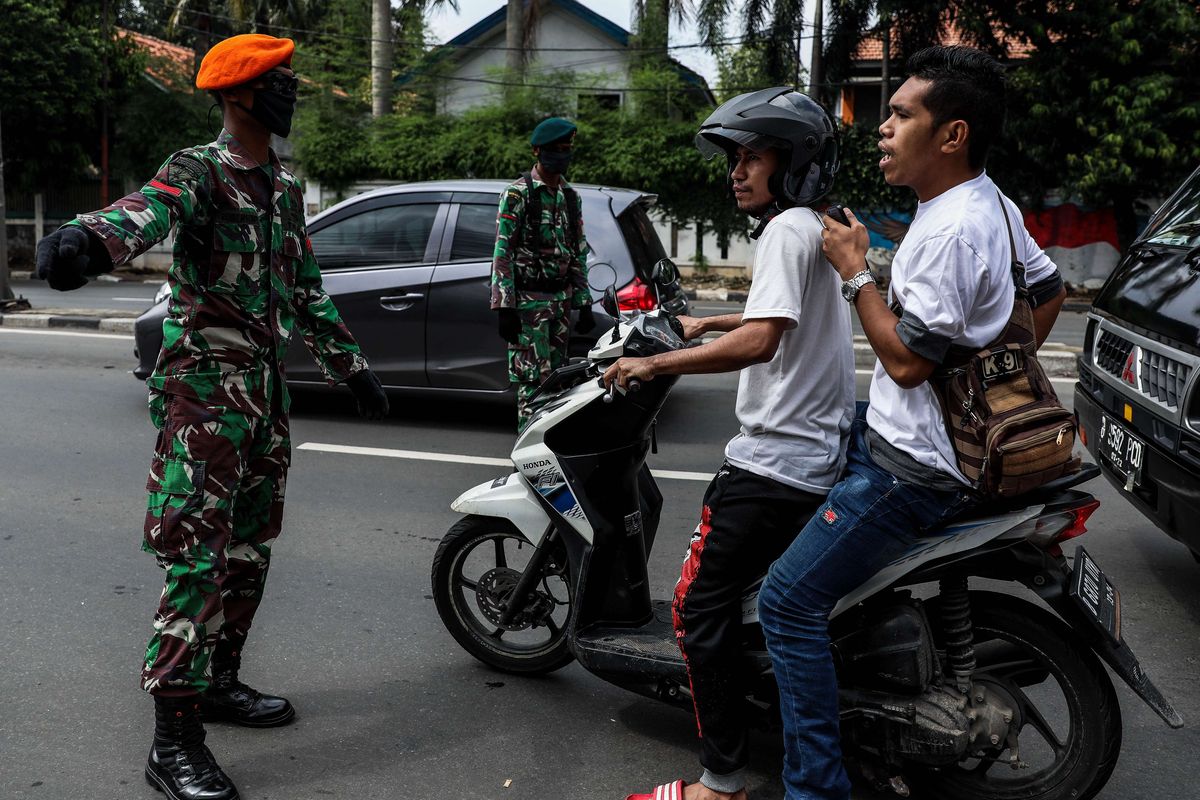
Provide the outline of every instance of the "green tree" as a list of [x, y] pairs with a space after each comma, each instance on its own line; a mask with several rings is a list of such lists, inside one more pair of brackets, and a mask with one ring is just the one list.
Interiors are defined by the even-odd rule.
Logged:
[[894, 187], [887, 184], [879, 167], [878, 131], [872, 126], [858, 124], [843, 127], [840, 132], [840, 167], [830, 199], [853, 209], [857, 212], [877, 213], [885, 211], [914, 211], [917, 199], [912, 191], [904, 187]]
[[1033, 54], [1013, 66], [1008, 126], [993, 167], [1004, 187], [1031, 202], [1039, 202], [1047, 190], [1060, 189], [1089, 203], [1113, 206], [1123, 247], [1136, 235], [1135, 200], [1163, 197], [1200, 163], [1200, 55], [1195, 43], [1200, 39], [1200, 12], [1193, 3], [1182, 0], [1078, 0], [1070, 4], [1048, 6], [1022, 1], [1004, 21], [1011, 33], [1033, 43]]
[[803, 38], [804, 0], [751, 0], [738, 4], [730, 0], [699, 0], [696, 13], [697, 26], [701, 39], [716, 53], [725, 45], [725, 28], [736, 7], [744, 42], [755, 52], [761, 55], [761, 69], [768, 79], [766, 85], [798, 85], [801, 69], [800, 55]]
[[737, 95], [750, 91], [777, 85], [765, 67], [764, 45], [760, 43], [749, 43], [741, 46], [717, 49], [715, 53], [719, 84], [716, 93], [718, 103], [722, 103]]
[[[0, 102], [4, 127], [4, 157], [9, 188], [36, 189], [51, 182], [77, 177], [87, 165], [98, 163], [100, 134], [99, 111], [103, 100], [115, 105], [128, 91], [139, 70], [139, 60], [128, 42], [104, 38], [96, 22], [100, 9], [99, 2], [0, 0]], [[110, 88], [102, 90], [102, 65], [107, 54]]]

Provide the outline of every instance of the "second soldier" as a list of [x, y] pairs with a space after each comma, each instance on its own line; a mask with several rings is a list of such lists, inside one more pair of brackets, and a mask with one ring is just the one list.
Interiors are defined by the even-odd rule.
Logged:
[[537, 164], [505, 189], [500, 198], [492, 271], [490, 307], [498, 312], [499, 333], [506, 342], [509, 377], [516, 385], [518, 408], [518, 433], [529, 422], [529, 399], [550, 373], [567, 362], [571, 309], [579, 309], [576, 331], [585, 334], [595, 326], [586, 267], [589, 249], [583, 231], [581, 198], [564, 179], [572, 156], [576, 126], [564, 118], [546, 118], [534, 128], [530, 141]]

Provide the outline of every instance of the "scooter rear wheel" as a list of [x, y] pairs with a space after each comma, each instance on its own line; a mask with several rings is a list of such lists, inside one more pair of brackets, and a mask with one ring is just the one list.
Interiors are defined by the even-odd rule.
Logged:
[[[977, 682], [1014, 700], [1022, 768], [1013, 769], [1005, 762], [1013, 753], [1003, 745], [986, 758], [973, 758], [950, 767], [911, 775], [926, 796], [947, 800], [1088, 800], [1100, 792], [1113, 772], [1121, 747], [1122, 727], [1117, 695], [1104, 667], [1068, 625], [1046, 611], [1023, 600], [996, 593], [973, 591], [971, 597]], [[936, 618], [937, 599], [930, 603]]]
[[470, 515], [452, 526], [439, 545], [432, 566], [432, 590], [440, 619], [457, 642], [474, 657], [497, 670], [519, 674], [546, 674], [569, 664], [574, 658], [568, 646], [567, 627], [572, 597], [566, 571], [565, 552], [551, 552], [530, 595], [507, 622], [501, 618], [510, 595], [534, 551], [534, 545], [506, 519]]

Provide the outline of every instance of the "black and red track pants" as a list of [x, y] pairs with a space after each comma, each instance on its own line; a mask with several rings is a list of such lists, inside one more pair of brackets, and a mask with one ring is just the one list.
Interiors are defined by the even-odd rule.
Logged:
[[[707, 785], [725, 775], [735, 784], [741, 781], [740, 773], [748, 765], [748, 740], [745, 706], [751, 687], [746, 686], [738, 666], [742, 644], [741, 627], [742, 597], [746, 587], [763, 576], [772, 562], [781, 555], [823, 502], [823, 496], [800, 490], [725, 462], [707, 488], [699, 524], [691, 538], [689, 550], [674, 592], [673, 617], [676, 636], [687, 667], [702, 746], [701, 759]], [[729, 788], [709, 786], [720, 791], [736, 791], [740, 786]]]

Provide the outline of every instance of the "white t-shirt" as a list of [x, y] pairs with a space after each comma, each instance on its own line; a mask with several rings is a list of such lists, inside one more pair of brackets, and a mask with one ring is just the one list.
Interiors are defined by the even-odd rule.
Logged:
[[[892, 263], [889, 303], [898, 299], [907, 318], [914, 317], [927, 328], [914, 338], [911, 324], [900, 336], [914, 352], [948, 343], [981, 348], [999, 334], [1011, 316], [1014, 290], [1010, 267], [1010, 244], [996, 186], [984, 172], [978, 177], [956, 186], [920, 205]], [[867, 422], [881, 437], [919, 462], [967, 482], [958, 470], [939, 406], [927, 382], [908, 390], [896, 385], [877, 360], [872, 381]], [[1027, 286], [1053, 277], [1058, 269], [1026, 231], [1020, 211], [1011, 200], [1004, 198], [1016, 248], [1016, 258], [1025, 264]]]
[[774, 357], [768, 362], [752, 365], [741, 370], [735, 410], [742, 432], [726, 445], [726, 459], [735, 466], [805, 491], [824, 495], [834, 485], [844, 461], [844, 447], [854, 409], [854, 370], [849, 308], [840, 293], [841, 279], [822, 254], [821, 219], [810, 208], [790, 208], [772, 218], [759, 238], [754, 260], [753, 281], [742, 320], [781, 318], [789, 321]]

